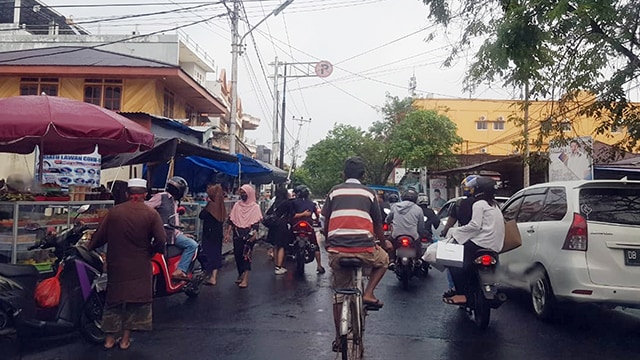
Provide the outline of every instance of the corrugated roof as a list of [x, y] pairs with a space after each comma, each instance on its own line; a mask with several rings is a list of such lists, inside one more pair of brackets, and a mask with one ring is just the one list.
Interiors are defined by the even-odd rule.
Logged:
[[59, 47], [54, 47], [24, 50], [5, 52], [0, 52], [0, 65], [33, 66], [96, 66], [119, 67], [144, 67], [167, 68], [178, 68], [178, 66], [166, 63], [103, 50], [94, 48], [80, 47], [61, 46]]

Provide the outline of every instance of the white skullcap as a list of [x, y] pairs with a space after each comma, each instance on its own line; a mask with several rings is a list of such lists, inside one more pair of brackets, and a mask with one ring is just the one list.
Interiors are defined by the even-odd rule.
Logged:
[[146, 190], [147, 186], [147, 181], [144, 179], [135, 178], [133, 179], [128, 180], [128, 187], [130, 188], [134, 187], [145, 188]]

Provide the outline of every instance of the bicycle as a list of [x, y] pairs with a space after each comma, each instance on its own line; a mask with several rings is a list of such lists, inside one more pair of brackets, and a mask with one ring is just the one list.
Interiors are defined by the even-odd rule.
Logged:
[[362, 296], [363, 289], [362, 260], [352, 257], [339, 259], [339, 263], [340, 267], [353, 269], [353, 276], [355, 287], [351, 288], [338, 289], [334, 289], [334, 296], [343, 295], [343, 300], [340, 321], [340, 335], [339, 339], [340, 351], [343, 360], [351, 360], [362, 359], [364, 354], [364, 345], [363, 341], [365, 326], [365, 319], [369, 310], [373, 311], [378, 309], [364, 307]]

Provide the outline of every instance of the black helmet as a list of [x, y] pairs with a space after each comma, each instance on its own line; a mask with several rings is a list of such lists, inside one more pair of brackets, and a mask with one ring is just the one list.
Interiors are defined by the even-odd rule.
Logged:
[[189, 189], [187, 181], [183, 178], [178, 176], [174, 176], [167, 180], [167, 184], [166, 185], [165, 190], [169, 193], [178, 201], [179, 201], [187, 194]]
[[307, 199], [309, 197], [310, 193], [310, 192], [307, 186], [303, 185], [300, 185], [294, 188], [294, 192], [297, 198]]
[[497, 182], [493, 178], [485, 176], [479, 176], [476, 178], [471, 180], [467, 185], [473, 188], [473, 196], [477, 198], [484, 197], [491, 197], [491, 198], [495, 195], [497, 187]]
[[391, 203], [396, 203], [400, 201], [400, 199], [397, 193], [391, 193], [388, 198], [388, 202]]
[[402, 194], [402, 200], [405, 201], [410, 201], [416, 203], [418, 198], [418, 194], [415, 190], [411, 189], [407, 190]]
[[429, 207], [430, 203], [428, 196], [427, 196], [423, 194], [418, 196], [417, 205], [421, 206], [422, 207]]

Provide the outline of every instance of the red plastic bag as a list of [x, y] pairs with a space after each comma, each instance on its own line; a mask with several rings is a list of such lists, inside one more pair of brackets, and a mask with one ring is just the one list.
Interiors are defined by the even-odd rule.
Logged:
[[34, 297], [37, 305], [42, 308], [53, 308], [58, 306], [60, 301], [61, 293], [61, 288], [59, 278], [63, 267], [64, 266], [60, 265], [55, 276], [44, 280], [38, 284], [35, 290]]

